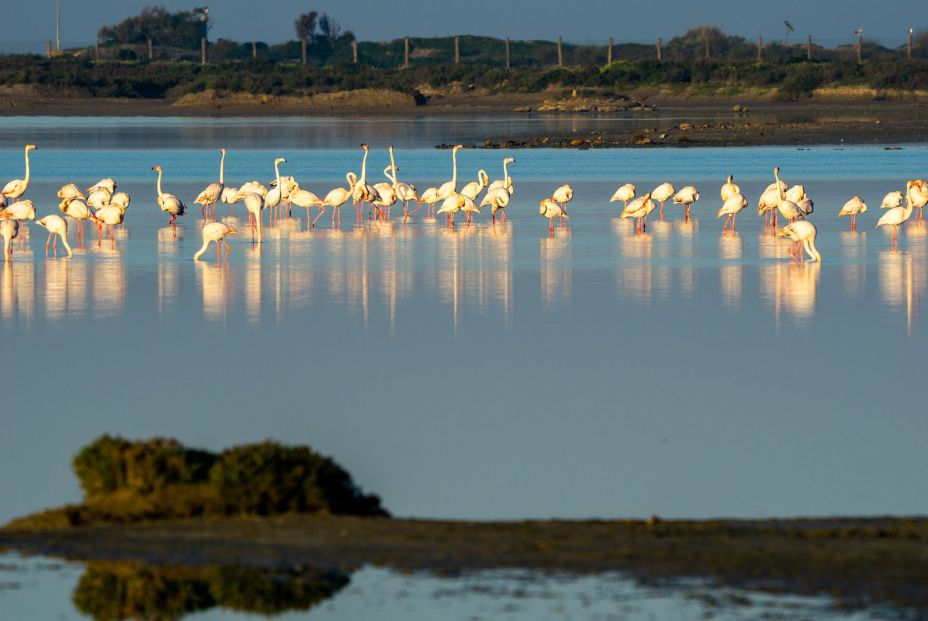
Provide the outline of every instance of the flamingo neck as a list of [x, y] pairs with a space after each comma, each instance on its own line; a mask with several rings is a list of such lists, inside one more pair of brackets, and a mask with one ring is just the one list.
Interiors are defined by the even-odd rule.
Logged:
[[59, 233], [60, 238], [61, 237], [63, 244], [67, 251], [69, 257], [73, 256], [72, 249], [68, 243], [66, 233]]
[[359, 181], [362, 185], [366, 183], [366, 163], [368, 155], [368, 151], [366, 149], [362, 160], [362, 171], [361, 176]]
[[205, 252], [208, 246], [209, 242], [208, 240], [204, 239], [203, 244], [199, 250], [194, 256], [194, 261], [198, 260], [201, 255]]
[[778, 197], [778, 204], [783, 204], [785, 197], [785, 193], [780, 182], [777, 171], [775, 171], [775, 177], [777, 189]]
[[346, 180], [349, 186], [349, 191], [352, 191], [357, 183], [358, 178], [356, 174], [352, 172], [348, 172], [346, 175]]
[[508, 163], [505, 159], [503, 163], [504, 171], [504, 179], [506, 187], [508, 187], [510, 182], [509, 180], [508, 169]]
[[27, 186], [30, 179], [30, 169], [29, 150], [27, 147], [25, 150], [25, 177], [24, 181]]
[[806, 240], [804, 245], [807, 251], [816, 261], [821, 262], [821, 256], [815, 245], [814, 236], [811, 238]]
[[220, 186], [224, 185], [224, 160], [226, 155], [226, 151], [222, 151], [220, 165], [220, 175], [219, 182]]
[[385, 168], [383, 172], [384, 176], [394, 185], [396, 184], [395, 172], [391, 177], [391, 169], [394, 167], [391, 165]]
[[457, 151], [453, 149], [452, 153], [453, 163], [453, 175], [451, 180], [453, 187], [453, 191], [456, 191], [457, 178], [456, 155]]
[[162, 171], [159, 167], [158, 172], [157, 185], [157, 189], [159, 197], [163, 195], [162, 188]]
[[275, 172], [277, 187], [278, 190], [281, 194], [283, 197], [280, 178], [279, 166], [279, 162], [275, 161]]
[[392, 170], [393, 174], [392, 180], [394, 185], [398, 184], [397, 183], [397, 173], [395, 164], [394, 151], [392, 145], [389, 150], [391, 165]]

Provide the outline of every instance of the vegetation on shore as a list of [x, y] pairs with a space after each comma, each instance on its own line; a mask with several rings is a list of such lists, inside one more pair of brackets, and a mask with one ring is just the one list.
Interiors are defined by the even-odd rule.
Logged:
[[124, 523], [158, 519], [243, 515], [267, 516], [293, 513], [387, 516], [377, 495], [365, 495], [355, 484], [350, 475], [333, 460], [302, 446], [285, 446], [271, 441], [229, 448], [218, 454], [185, 447], [174, 439], [155, 438], [143, 442], [104, 435], [80, 451], [73, 459], [73, 468], [85, 496], [83, 503], [48, 510], [11, 522], [9, 529], [61, 528], [107, 523]]

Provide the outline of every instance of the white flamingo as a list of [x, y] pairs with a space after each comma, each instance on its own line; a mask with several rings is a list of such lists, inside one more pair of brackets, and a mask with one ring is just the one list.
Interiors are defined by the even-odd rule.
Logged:
[[257, 242], [262, 244], [262, 219], [263, 221], [262, 211], [265, 207], [265, 199], [260, 194], [252, 192], [246, 195], [243, 200], [243, 203], [250, 216], [250, 223], [252, 231], [252, 241], [255, 242], [255, 228], [257, 228]]
[[332, 215], [332, 223], [335, 224], [337, 218], [340, 224], [340, 207], [351, 198], [356, 183], [358, 179], [357, 175], [351, 171], [346, 174], [346, 180], [348, 184], [348, 188], [337, 187], [332, 190], [323, 198], [323, 205], [331, 206], [333, 208]]
[[[316, 221], [325, 213], [325, 205], [322, 199], [310, 191], [297, 187], [295, 190], [291, 189], [289, 193], [289, 202], [294, 205], [305, 208], [307, 213], [307, 222], [308, 228], [314, 228]], [[311, 220], [310, 211], [311, 207], [316, 207], [320, 210], [316, 217]]]
[[[227, 236], [237, 234], [236, 229], [222, 222], [212, 222], [205, 225], [202, 229], [203, 244], [194, 257], [194, 261], [200, 260], [198, 259], [206, 250], [210, 242], [215, 242], [217, 254], [217, 261], [221, 260], [220, 247], [220, 242], [224, 243], [227, 257], [231, 249], [226, 239]], [[261, 196], [252, 192], [249, 196]]]
[[668, 182], [664, 182], [652, 190], [651, 194], [652, 198], [660, 204], [660, 219], [663, 220], [664, 203], [672, 197], [676, 191], [673, 185]]
[[542, 199], [539, 203], [539, 214], [549, 219], [549, 231], [552, 236], [554, 232], [554, 218], [562, 218], [569, 221], [569, 217], [558, 202], [552, 198], [545, 199]]
[[109, 226], [109, 236], [112, 242], [112, 247], [115, 248], [115, 227], [121, 225], [124, 220], [125, 212], [116, 206], [107, 206], [95, 212], [91, 219], [98, 225], [98, 245], [102, 244], [103, 226]]
[[514, 157], [506, 157], [503, 161], [503, 178], [492, 182], [488, 187], [488, 191], [494, 190], [498, 188], [503, 188], [507, 190], [511, 196], [514, 192], [512, 181], [508, 173], [508, 164], [515, 163]]
[[457, 172], [456, 155], [459, 150], [463, 149], [463, 145], [457, 144], [452, 149], [452, 158], [453, 172], [451, 180], [438, 187], [437, 196], [438, 201], [443, 201], [445, 200], [457, 192]]
[[568, 184], [564, 184], [555, 190], [551, 198], [558, 203], [565, 215], [566, 215], [566, 206], [572, 199], [574, 195], [573, 188]]
[[85, 199], [86, 197], [81, 191], [77, 185], [73, 183], [68, 183], [60, 188], [57, 193], [58, 199], [66, 200]]
[[501, 210], [500, 219], [501, 222], [505, 222], [505, 208], [509, 205], [511, 198], [509, 191], [503, 187], [498, 187], [488, 191], [480, 203], [480, 207], [491, 206], [492, 220], [495, 224], [497, 212]]
[[721, 186], [720, 192], [720, 196], [723, 203], [728, 200], [729, 197], [735, 194], [740, 194], [741, 190], [739, 186], [733, 182], [733, 175], [728, 175], [726, 183]]
[[802, 261], [802, 254], [801, 245], [813, 260], [821, 262], [821, 256], [815, 245], [815, 239], [817, 234], [817, 230], [814, 224], [806, 220], [801, 220], [787, 224], [783, 229], [778, 230], [779, 235], [788, 237], [795, 243], [789, 251], [791, 256], [798, 262]]
[[366, 164], [369, 152], [368, 144], [361, 144], [363, 152], [361, 175], [354, 187], [353, 194], [353, 202], [357, 209], [357, 221], [360, 222], [364, 202], [369, 203], [369, 212], [368, 217], [370, 219], [374, 201], [379, 198], [377, 191], [374, 187], [367, 183], [366, 172]]
[[685, 221], [689, 222], [691, 205], [700, 199], [700, 194], [695, 186], [690, 185], [682, 188], [674, 194], [671, 201], [675, 204], [681, 204], [685, 206]]
[[905, 207], [897, 207], [887, 210], [878, 221], [877, 228], [884, 226], [892, 226], [892, 235], [891, 239], [894, 247], [897, 241], [898, 228], [911, 217], [914, 207], [911, 198], [911, 194], [910, 190], [913, 185], [913, 181], [908, 181], [906, 187], [906, 196]]
[[651, 197], [651, 193], [649, 192], [644, 195], [633, 200], [628, 204], [620, 215], [621, 218], [636, 218], [636, 232], [640, 234], [645, 230], [647, 216], [657, 208], [657, 204]]
[[[274, 160], [275, 179], [271, 189], [265, 189], [263, 193], [259, 190], [264, 186], [258, 185], [262, 187], [252, 186], [257, 182], [252, 182], [252, 185], [246, 184], [244, 185], [255, 188], [246, 190], [245, 193], [241, 194], [243, 198], [252, 193], [259, 194], [262, 198], [262, 205], [261, 209], [273, 209], [279, 207], [284, 197], [285, 187], [282, 183], [283, 178], [280, 174], [279, 165], [288, 161], [283, 157], [279, 157]], [[254, 215], [250, 209], [249, 214]]]
[[839, 217], [844, 216], [850, 216], [850, 231], [856, 231], [856, 219], [858, 215], [867, 212], [867, 205], [860, 197], [855, 195], [844, 204], [839, 212]]
[[87, 206], [85, 202], [79, 199], [63, 200], [59, 205], [59, 210], [66, 215], [77, 221], [77, 238], [79, 241], [84, 239], [84, 220], [90, 219], [93, 213], [91, 209]]
[[25, 178], [12, 180], [4, 187], [0, 194], [11, 201], [15, 201], [21, 197], [26, 192], [31, 178], [29, 152], [38, 148], [33, 144], [27, 144], [24, 149], [25, 161]]
[[[776, 180], [777, 196], [777, 209], [782, 216], [790, 222], [802, 219], [805, 215], [796, 202], [787, 198], [787, 191], [785, 191], [780, 183], [779, 174], [779, 167], [777, 166], [774, 170]], [[804, 196], [804, 189], [800, 186], [793, 186], [793, 188], [798, 188], [798, 191], [793, 191], [792, 196], [795, 198], [800, 198]]]
[[37, 224], [45, 228], [48, 232], [48, 238], [45, 245], [47, 257], [49, 244], [54, 237], [53, 253], [57, 258], [57, 241], [60, 236], [69, 258], [73, 255], [72, 250], [67, 240], [67, 221], [56, 214], [50, 214], [36, 221]]
[[723, 226], [723, 233], [729, 226], [733, 234], [735, 230], [735, 221], [737, 214], [747, 206], [747, 200], [741, 193], [730, 196], [723, 204], [716, 214], [718, 218], [726, 215], [726, 220]]
[[195, 198], [194, 203], [201, 205], [201, 213], [204, 218], [210, 217], [210, 210], [212, 210], [212, 217], [215, 217], [215, 208], [216, 204], [221, 198], [224, 187], [224, 162], [226, 155], [226, 148], [221, 148], [219, 181], [210, 184]]
[[185, 214], [186, 210], [186, 206], [177, 196], [162, 191], [162, 181], [163, 171], [161, 165], [156, 165], [151, 168], [158, 173], [156, 188], [158, 194], [157, 201], [162, 212], [168, 213], [170, 217], [169, 222], [176, 236], [176, 218]]
[[[28, 221], [35, 220], [35, 206], [31, 200], [26, 199], [15, 202], [0, 210], [0, 219], [10, 219], [18, 221], [17, 229], [28, 226]], [[24, 245], [25, 235], [19, 235], [21, 248]]]
[[434, 206], [441, 200], [439, 197], [439, 188], [435, 187], [429, 187], [420, 195], [420, 201], [428, 206], [426, 216], [428, 218], [433, 217]]
[[614, 193], [610, 199], [610, 203], [619, 201], [623, 201], [623, 211], [628, 205], [628, 201], [633, 200], [636, 194], [636, 188], [634, 184], [630, 183], [626, 183], [618, 188]]
[[102, 189], [107, 191], [107, 193], [111, 195], [115, 193], [117, 184], [113, 178], [105, 178], [100, 180], [88, 188], [87, 191], [88, 195], [98, 190]]
[[9, 261], [12, 254], [12, 240], [18, 236], [19, 232], [19, 224], [17, 220], [13, 219], [4, 219], [0, 221], [0, 236], [2, 236], [4, 241], [4, 256], [6, 261]]
[[885, 195], [881, 202], [881, 209], [891, 209], [896, 207], [900, 207], [903, 205], [904, 199], [903, 193], [899, 191], [892, 191]]

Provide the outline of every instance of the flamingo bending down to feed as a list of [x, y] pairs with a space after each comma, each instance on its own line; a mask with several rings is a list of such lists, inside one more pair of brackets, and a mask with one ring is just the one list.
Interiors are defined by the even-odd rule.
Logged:
[[516, 162], [513, 157], [506, 157], [503, 161], [503, 178], [492, 182], [488, 187], [488, 192], [498, 188], [503, 188], [507, 190], [510, 195], [514, 194], [514, 190], [511, 178], [508, 173], [508, 164]]
[[664, 203], [672, 197], [676, 192], [674, 187], [670, 182], [665, 182], [655, 188], [651, 193], [651, 197], [660, 204], [660, 219], [663, 221]]
[[674, 194], [671, 201], [675, 204], [681, 204], [685, 206], [685, 221], [689, 222], [691, 205], [699, 200], [700, 196], [696, 187], [690, 185], [682, 188]]
[[723, 226], [722, 232], [729, 228], [733, 234], [735, 230], [735, 221], [737, 214], [747, 206], [747, 200], [741, 193], [730, 196], [723, 204], [716, 214], [718, 218], [726, 215], [726, 220]]
[[497, 212], [501, 210], [500, 219], [501, 222], [505, 222], [505, 208], [509, 205], [511, 198], [510, 192], [501, 186], [487, 192], [483, 199], [480, 203], [479, 207], [491, 206], [492, 220], [495, 224]]
[[558, 202], [553, 198], [548, 198], [540, 201], [539, 206], [539, 214], [549, 219], [549, 231], [553, 236], [554, 230], [554, 218], [562, 218], [569, 221], [569, 217]]
[[337, 218], [340, 224], [340, 207], [351, 198], [356, 183], [358, 179], [356, 173], [350, 172], [346, 174], [346, 180], [348, 184], [348, 188], [336, 188], [330, 191], [323, 199], [323, 205], [331, 206], [333, 208], [332, 215], [332, 223], [335, 224]]
[[[26, 199], [12, 203], [8, 206], [0, 211], [0, 219], [12, 219], [18, 222], [17, 231], [20, 226], [27, 226], [28, 220], [35, 220], [35, 206], [31, 200]], [[21, 248], [24, 245], [25, 235], [19, 235]]]
[[62, 200], [66, 200], [85, 199], [86, 197], [81, 191], [77, 185], [73, 183], [68, 183], [60, 188], [57, 193], [57, 197]]
[[[779, 166], [774, 168], [774, 173], [776, 181], [775, 189], [777, 189], [777, 211], [786, 219], [791, 223], [796, 221], [805, 217], [805, 214], [796, 202], [788, 196], [801, 200], [805, 197], [804, 187], [800, 186], [792, 186], [790, 194], [782, 188], [786, 183], [781, 184], [779, 177]], [[775, 226], [776, 220], [773, 221]]]
[[802, 220], [790, 223], [778, 231], [779, 235], [789, 237], [794, 243], [789, 251], [790, 255], [798, 262], [802, 262], [803, 253], [802, 248], [806, 251], [813, 260], [821, 262], [822, 258], [815, 245], [815, 239], [817, 234], [817, 230], [814, 224], [806, 220]]
[[111, 195], [115, 193], [117, 184], [113, 178], [104, 178], [94, 184], [87, 189], [88, 195], [99, 190], [104, 190]]
[[636, 218], [636, 233], [644, 233], [646, 226], [646, 219], [657, 207], [657, 203], [652, 199], [650, 191], [644, 195], [633, 200], [629, 203], [620, 215], [621, 218]]
[[633, 200], [636, 193], [636, 186], [630, 183], [626, 183], [618, 188], [614, 193], [610, 199], [610, 203], [618, 201], [623, 201], [623, 211], [628, 205], [628, 201]]
[[98, 210], [91, 219], [98, 225], [98, 246], [101, 242], [102, 230], [104, 225], [109, 226], [109, 231], [112, 245], [115, 249], [115, 227], [123, 223], [125, 212], [118, 207], [114, 206], [107, 206], [102, 209]]
[[726, 183], [721, 186], [720, 192], [720, 196], [723, 203], [729, 199], [732, 195], [741, 193], [741, 190], [739, 186], [733, 182], [733, 175], [728, 175]]
[[12, 240], [18, 236], [19, 232], [19, 224], [17, 220], [13, 219], [4, 219], [0, 221], [0, 236], [2, 236], [4, 241], [4, 254], [5, 260], [9, 261], [12, 254]]
[[906, 196], [905, 207], [897, 207], [887, 210], [878, 221], [877, 228], [884, 226], [893, 226], [891, 239], [894, 247], [896, 245], [898, 232], [898, 228], [911, 217], [914, 207], [911, 198], [910, 190], [913, 185], [913, 181], [908, 181], [906, 187]]
[[6, 198], [14, 201], [20, 198], [27, 190], [30, 180], [31, 175], [30, 170], [29, 152], [38, 148], [33, 144], [27, 144], [24, 149], [25, 159], [25, 178], [13, 180], [6, 184], [0, 194]]
[[[220, 241], [225, 245], [227, 257], [231, 249], [225, 238], [229, 235], [238, 234], [235, 229], [222, 222], [212, 222], [205, 225], [202, 230], [203, 245], [194, 256], [195, 262], [205, 252], [210, 242], [215, 242], [217, 254], [217, 261], [221, 260], [220, 247]], [[250, 195], [257, 195], [253, 193]]]
[[186, 211], [186, 206], [179, 198], [172, 194], [163, 192], [162, 189], [162, 181], [163, 171], [161, 165], [156, 165], [151, 168], [157, 172], [157, 190], [158, 194], [157, 201], [162, 211], [170, 215], [169, 223], [174, 231], [174, 235], [176, 238], [176, 220], [178, 216], [182, 216]]
[[222, 196], [224, 185], [224, 162], [226, 155], [226, 148], [221, 148], [219, 181], [209, 184], [196, 198], [193, 203], [201, 205], [201, 214], [205, 218], [210, 217], [210, 210], [212, 210], [212, 217], [215, 218], [215, 206]]
[[850, 231], [856, 231], [856, 219], [858, 215], [867, 212], [867, 205], [860, 197], [855, 195], [844, 204], [839, 212], [838, 216], [850, 216]]
[[77, 199], [69, 200], [65, 199], [60, 203], [59, 208], [61, 212], [75, 220], [77, 223], [77, 238], [80, 242], [84, 237], [84, 220], [90, 219], [93, 213], [84, 201]]
[[255, 227], [257, 227], [257, 242], [262, 244], [262, 211], [265, 207], [265, 199], [260, 194], [252, 192], [245, 196], [243, 200], [244, 205], [250, 216], [250, 223], [252, 234], [252, 241], [255, 242]]
[[64, 246], [68, 253], [68, 257], [72, 256], [72, 250], [67, 240], [67, 222], [60, 216], [56, 214], [50, 214], [36, 221], [37, 224], [45, 228], [48, 232], [48, 238], [46, 242], [46, 256], [48, 252], [49, 243], [54, 238], [53, 248], [54, 256], [57, 256], [57, 240], [60, 236]]

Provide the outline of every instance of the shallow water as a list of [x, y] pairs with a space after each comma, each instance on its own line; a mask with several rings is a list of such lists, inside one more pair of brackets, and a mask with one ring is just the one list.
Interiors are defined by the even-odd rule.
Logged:
[[617, 573], [586, 577], [506, 571], [483, 572], [450, 578], [420, 573], [400, 573], [367, 566], [338, 582], [305, 580], [264, 582], [257, 571], [251, 587], [238, 592], [228, 588], [245, 575], [206, 569], [166, 571], [162, 568], [110, 564], [85, 568], [81, 564], [36, 558], [25, 559], [12, 555], [0, 555], [0, 614], [4, 620], [93, 618], [101, 620], [123, 618], [171, 619], [184, 618], [221, 621], [274, 618], [327, 620], [368, 619], [390, 620], [445, 619], [627, 619], [712, 619], [731, 621], [769, 616], [785, 620], [815, 618], [831, 621], [863, 621], [879, 617], [868, 613], [834, 609], [826, 598], [769, 595], [729, 589], [714, 590], [694, 580], [661, 587], [641, 585]]
[[[77, 449], [104, 432], [139, 437], [164, 434], [210, 450], [269, 437], [313, 446], [339, 460], [396, 515], [465, 518], [664, 516], [668, 517], [925, 514], [926, 423], [919, 380], [925, 367], [928, 228], [910, 225], [893, 251], [886, 232], [874, 230], [882, 195], [925, 171], [927, 148], [780, 148], [515, 152], [515, 194], [506, 226], [492, 227], [488, 216], [452, 232], [433, 222], [355, 227], [352, 209], [345, 210], [340, 231], [325, 217], [308, 233], [303, 210], [269, 228], [262, 247], [252, 245], [244, 221], [227, 263], [218, 267], [211, 249], [197, 265], [199, 209], [183, 217], [175, 240], [154, 201], [154, 163], [165, 165], [165, 189], [191, 200], [216, 174], [216, 149], [46, 148], [39, 144], [29, 193], [44, 214], [55, 210], [58, 185], [113, 175], [134, 198], [115, 248], [90, 242], [70, 260], [45, 259], [43, 231], [32, 224], [29, 245], [0, 270], [0, 375], [4, 383], [0, 520], [81, 497], [68, 466]], [[822, 264], [791, 265], [783, 245], [763, 231], [753, 206], [775, 163], [791, 183], [802, 182], [815, 200]], [[275, 155], [288, 157], [287, 172], [321, 195], [361, 163], [358, 150], [287, 147], [229, 151], [226, 180], [270, 179]], [[617, 185], [630, 180], [647, 189], [664, 180], [698, 184], [703, 195], [689, 224], [674, 205], [640, 237], [607, 201]], [[448, 178], [451, 152], [405, 148], [397, 153], [401, 177], [423, 188]], [[730, 172], [752, 200], [731, 237], [720, 234], [718, 187]], [[566, 180], [575, 186], [570, 225], [550, 236], [536, 202]], [[464, 150], [458, 157], [462, 177], [472, 178], [479, 167], [499, 176], [501, 152]], [[856, 192], [871, 205], [855, 235], [835, 213]], [[3, 178], [23, 176], [20, 148], [3, 148], [0, 159]], [[372, 142], [371, 172], [388, 163], [382, 145]], [[136, 129], [128, 129], [126, 144], [137, 145]], [[200, 143], [212, 143], [212, 135], [198, 128]]]

